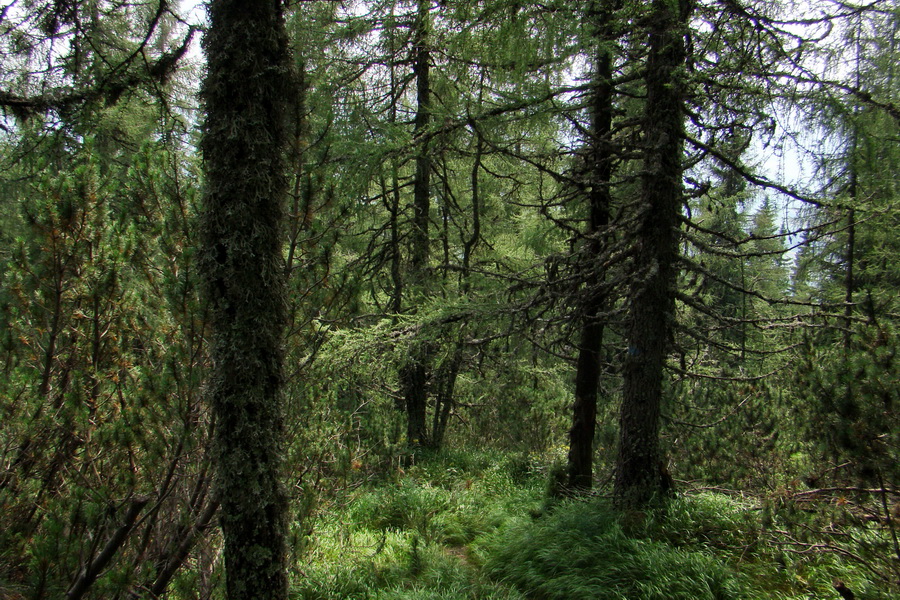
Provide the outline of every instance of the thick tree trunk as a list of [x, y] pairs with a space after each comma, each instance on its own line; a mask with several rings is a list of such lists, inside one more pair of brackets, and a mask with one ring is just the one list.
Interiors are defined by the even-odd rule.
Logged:
[[583, 319], [576, 366], [573, 418], [569, 436], [567, 488], [574, 492], [591, 490], [593, 477], [593, 445], [596, 421], [597, 401], [601, 371], [601, 354], [604, 326], [599, 317], [605, 305], [605, 297], [599, 286], [604, 276], [597, 263], [602, 252], [601, 232], [608, 226], [611, 200], [610, 186], [613, 152], [611, 138], [613, 112], [612, 57], [606, 45], [612, 35], [609, 26], [612, 11], [605, 5], [594, 17], [598, 25], [598, 49], [594, 78], [594, 89], [591, 114], [592, 126], [587, 168], [589, 175], [589, 221], [586, 232], [587, 240], [586, 251], [588, 290], [583, 308]]
[[285, 550], [286, 496], [279, 480], [283, 453], [281, 392], [283, 361], [282, 341], [285, 318], [284, 263], [282, 255], [283, 203], [287, 187], [285, 160], [288, 103], [292, 81], [287, 41], [280, 2], [273, 0], [210, 0], [209, 7], [210, 27], [204, 41], [209, 66], [203, 88], [206, 116], [202, 146], [206, 176], [205, 204], [201, 223], [202, 232], [201, 267], [213, 330], [211, 353], [214, 363], [209, 386], [215, 423], [216, 484], [225, 543], [224, 555], [228, 598], [277, 600], [287, 597]]
[[684, 102], [683, 75], [679, 71], [685, 64], [685, 48], [682, 29], [690, 11], [690, 0], [654, 0], [651, 10], [648, 58], [645, 77], [647, 93], [644, 121], [644, 158], [641, 193], [634, 253], [635, 273], [631, 290], [627, 332], [628, 346], [623, 371], [623, 395], [620, 419], [620, 437], [614, 495], [621, 507], [641, 506], [667, 491], [670, 481], [662, 465], [659, 437], [663, 374], [674, 322], [674, 296], [678, 255], [678, 217], [682, 202], [683, 106]]
[[572, 425], [569, 432], [569, 447], [567, 469], [567, 490], [577, 493], [590, 491], [593, 484], [593, 445], [596, 423], [597, 399], [601, 372], [600, 357], [603, 334], [603, 324], [595, 321], [583, 324], [576, 367], [575, 390]]

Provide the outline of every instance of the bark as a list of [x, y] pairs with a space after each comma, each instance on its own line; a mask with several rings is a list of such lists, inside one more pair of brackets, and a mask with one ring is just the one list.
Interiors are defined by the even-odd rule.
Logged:
[[[421, 291], [426, 280], [430, 246], [429, 231], [431, 157], [427, 142], [422, 142], [417, 150], [413, 186], [413, 223], [411, 237], [411, 255], [409, 277], [411, 287]], [[427, 426], [427, 388], [429, 353], [424, 343], [414, 342], [407, 362], [400, 370], [400, 381], [404, 396], [407, 415], [407, 443], [411, 446], [429, 445]], [[416, 82], [417, 104], [414, 126], [414, 138], [418, 139], [431, 122], [430, 56], [429, 43], [429, 18], [430, 0], [420, 0], [415, 27], [413, 53], [413, 70]]]
[[647, 97], [644, 118], [644, 158], [634, 256], [635, 272], [631, 289], [627, 334], [628, 345], [623, 370], [623, 396], [620, 417], [620, 434], [614, 496], [621, 507], [639, 507], [664, 494], [672, 482], [662, 465], [659, 435], [664, 367], [673, 330], [678, 252], [678, 217], [682, 202], [682, 173], [684, 82], [680, 71], [685, 62], [684, 26], [690, 11], [690, 0], [653, 0], [649, 27], [649, 51], [645, 75]]
[[573, 408], [572, 425], [569, 432], [569, 445], [566, 488], [573, 492], [584, 492], [592, 489], [593, 479], [593, 447], [596, 425], [597, 399], [601, 372], [600, 357], [604, 328], [602, 322], [592, 321], [583, 325], [582, 329], [576, 366], [575, 385], [575, 397]]
[[430, 443], [433, 448], [441, 448], [454, 404], [454, 397], [455, 385], [463, 359], [463, 345], [459, 343], [451, 358], [437, 370], [434, 378], [435, 396], [435, 405]]
[[479, 172], [482, 167], [482, 159], [484, 147], [483, 139], [477, 127], [473, 122], [472, 127], [476, 139], [474, 160], [471, 175], [472, 229], [471, 235], [464, 242], [463, 252], [462, 271], [460, 275], [460, 286], [463, 294], [468, 294], [470, 287], [469, 281], [471, 257], [481, 237], [481, 218], [479, 176]]
[[202, 146], [206, 181], [201, 226], [200, 267], [212, 325], [211, 354], [214, 364], [208, 385], [216, 425], [214, 440], [217, 496], [221, 500], [220, 523], [223, 531], [227, 597], [236, 600], [287, 598], [286, 557], [286, 496], [279, 479], [283, 449], [283, 420], [280, 394], [283, 380], [283, 333], [286, 319], [284, 263], [282, 249], [287, 182], [285, 165], [287, 120], [292, 77], [281, 2], [270, 0], [212, 0], [209, 4], [210, 27], [204, 39], [208, 68], [203, 87], [206, 115]]
[[[854, 206], [857, 202], [857, 181], [855, 165], [851, 165], [849, 192], [851, 203], [847, 218], [848, 222], [847, 228], [848, 234], [845, 258], [845, 277], [844, 284], [845, 290], [844, 305], [844, 348], [848, 350], [851, 346], [854, 293], [856, 285], [854, 269], [855, 264], [856, 228], [856, 218]], [[855, 149], [851, 160], [855, 160]]]
[[[596, 58], [591, 116], [592, 126], [587, 168], [589, 175], [588, 185], [589, 220], [586, 233], [587, 286], [597, 287], [603, 277], [596, 264], [603, 250], [601, 235], [608, 225], [611, 200], [610, 192], [613, 152], [611, 137], [613, 112], [612, 57], [607, 45], [613, 35], [610, 24], [612, 8], [607, 1], [593, 16], [598, 24], [597, 36], [599, 47]], [[593, 446], [596, 422], [597, 402], [601, 371], [601, 353], [604, 325], [599, 319], [605, 305], [605, 297], [599, 292], [587, 294], [583, 308], [584, 321], [581, 330], [576, 368], [572, 424], [569, 434], [569, 447], [567, 471], [567, 488], [574, 492], [591, 490], [593, 477]]]
[[[400, 232], [401, 202], [399, 170], [398, 160], [396, 156], [391, 156], [391, 181], [390, 194], [386, 183], [382, 185], [389, 214], [390, 246], [390, 268], [392, 287], [391, 291], [390, 310], [396, 316], [402, 311], [404, 288], [402, 268], [401, 236]], [[390, 88], [391, 102], [389, 110], [389, 123], [393, 126], [397, 121], [397, 105], [400, 94], [396, 71], [396, 61], [392, 60], [390, 64]], [[396, 52], [393, 29], [389, 33], [390, 54], [393, 58]]]
[[424, 363], [428, 358], [423, 344], [415, 343], [405, 365], [401, 368], [399, 374], [407, 417], [407, 444], [411, 447], [426, 446], [430, 445], [427, 427], [427, 369]]
[[[414, 213], [413, 220], [411, 258], [411, 276], [414, 284], [421, 284], [424, 277], [429, 255], [430, 176], [432, 164], [428, 143], [424, 141], [416, 151], [415, 172], [413, 187], [413, 205]], [[416, 139], [427, 129], [431, 120], [430, 53], [429, 46], [429, 0], [420, 0], [418, 8], [413, 49], [414, 59], [413, 70], [416, 82], [417, 104], [413, 134]]]
[[[402, 310], [403, 298], [403, 281], [401, 263], [400, 237], [399, 222], [401, 207], [398, 169], [395, 161], [392, 163], [392, 177], [389, 208], [390, 220], [391, 266], [391, 278], [392, 284], [390, 310], [394, 315], [398, 315]], [[384, 186], [386, 196], [388, 187]]]

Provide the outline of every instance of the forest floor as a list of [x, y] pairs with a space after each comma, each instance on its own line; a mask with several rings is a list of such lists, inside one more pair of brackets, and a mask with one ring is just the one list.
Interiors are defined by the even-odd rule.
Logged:
[[[851, 590], [859, 600], [898, 598], [890, 539], [881, 527], [868, 527], [863, 521], [838, 531], [833, 503], [818, 513], [776, 499], [729, 493], [686, 490], [660, 510], [628, 513], [615, 512], [602, 494], [584, 500], [547, 503], [548, 469], [524, 459], [469, 453], [443, 453], [344, 491], [318, 505], [304, 535], [293, 579], [293, 597], [304, 600], [366, 599], [371, 600], [566, 600], [595, 598], [631, 600], [776, 599], [842, 598], [835, 586]], [[822, 530], [822, 518], [831, 522]]]

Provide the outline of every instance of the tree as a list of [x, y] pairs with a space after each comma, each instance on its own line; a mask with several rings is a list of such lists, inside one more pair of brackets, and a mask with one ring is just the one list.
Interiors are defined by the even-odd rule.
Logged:
[[[856, 93], [847, 98], [822, 93], [812, 100], [818, 117], [830, 117], [820, 124], [838, 152], [829, 160], [822, 160], [828, 203], [811, 212], [811, 224], [816, 234], [799, 256], [795, 279], [799, 294], [819, 307], [814, 315], [821, 327], [806, 334], [799, 359], [805, 367], [796, 377], [798, 394], [806, 412], [805, 432], [819, 459], [810, 480], [832, 479], [826, 485], [862, 485], [884, 490], [896, 485], [900, 472], [897, 468], [898, 433], [897, 296], [900, 274], [895, 257], [899, 248], [896, 230], [898, 221], [896, 183], [900, 174], [900, 156], [897, 151], [898, 121], [883, 107], [862, 102]], [[897, 33], [900, 22], [893, 12], [854, 17], [834, 52], [843, 57], [848, 46], [854, 49], [851, 72], [842, 74], [846, 86], [894, 106], [900, 93], [894, 72], [898, 54]], [[894, 540], [893, 554], [900, 555], [900, 548]]]
[[[0, 54], [5, 59], [0, 72], [0, 110], [21, 119], [52, 112], [64, 121], [83, 109], [95, 107], [98, 102], [114, 104], [140, 87], [162, 89], [171, 78], [188, 50], [196, 30], [191, 26], [179, 46], [169, 48], [167, 19], [178, 18], [165, 0], [154, 2], [131, 11], [123, 11], [120, 3], [97, 0], [79, 0], [64, 2], [42, 0], [31, 4], [27, 10], [12, 10], [14, 2], [3, 7], [1, 21], [4, 37]], [[66, 52], [58, 52], [64, 41], [69, 42]]]
[[[431, 61], [431, 0], [419, 0], [413, 29], [412, 52], [412, 68], [415, 80], [416, 100], [413, 134], [416, 145], [415, 170], [413, 181], [413, 210], [409, 272], [409, 287], [414, 293], [423, 294], [426, 284], [431, 241], [429, 236], [432, 159], [428, 141], [424, 136], [432, 119], [432, 92], [430, 79]], [[407, 442], [411, 447], [432, 445], [426, 422], [428, 393], [427, 387], [429, 355], [430, 351], [425, 342], [413, 341], [408, 360], [400, 369], [400, 387], [404, 398], [407, 421]]]
[[[543, 34], [524, 46], [518, 41], [542, 30], [548, 13], [539, 8], [524, 10], [498, 2], [446, 5], [386, 2], [373, 4], [372, 13], [348, 19], [350, 32], [365, 32], [354, 39], [347, 53], [363, 75], [348, 88], [354, 112], [344, 127], [366, 128], [354, 154], [343, 157], [359, 167], [350, 170], [371, 178], [367, 189], [355, 192], [361, 195], [351, 233], [342, 240], [342, 247], [356, 259], [341, 271], [355, 274], [359, 301], [353, 305], [364, 314], [352, 323], [358, 327], [379, 317], [393, 323], [393, 354], [388, 365], [398, 373], [389, 393], [406, 418], [408, 445], [440, 447], [452, 412], [460, 405], [455, 401], [456, 382], [482, 348], [467, 342], [478, 319], [478, 339], [491, 340], [504, 336], [491, 333], [507, 327], [495, 300], [509, 273], [521, 268], [510, 261], [515, 236], [509, 226], [520, 213], [532, 212], [538, 186], [526, 184], [536, 176], [520, 153], [539, 155], [552, 145], [554, 128], [545, 126], [539, 140], [530, 139], [549, 118], [549, 81], [561, 77], [556, 73]], [[500, 248], [482, 243], [496, 234], [504, 238]], [[545, 176], [547, 188], [553, 186], [551, 175]]]
[[664, 470], [659, 445], [660, 412], [662, 400], [664, 367], [674, 331], [675, 285], [677, 271], [679, 215], [683, 201], [682, 160], [684, 130], [685, 84], [682, 71], [686, 56], [684, 29], [692, 8], [691, 0], [674, 1], [654, 0], [649, 15], [649, 51], [645, 68], [646, 99], [643, 126], [643, 169], [639, 202], [636, 208], [636, 220], [633, 282], [630, 289], [627, 330], [627, 352], [623, 369], [623, 393], [620, 420], [619, 446], [614, 493], [618, 503], [624, 506], [640, 506], [665, 492], [670, 482]]
[[284, 449], [282, 403], [285, 272], [282, 247], [286, 177], [285, 154], [292, 75], [281, 3], [270, 0], [213, 0], [209, 6], [210, 27], [204, 41], [208, 68], [202, 91], [206, 114], [202, 147], [206, 177], [205, 202], [202, 216], [201, 267], [213, 331], [211, 353], [214, 364], [209, 384], [215, 422], [214, 443], [217, 491], [220, 501], [228, 598], [278, 599], [287, 597], [286, 552], [286, 497], [280, 481], [282, 453]]
[[0, 396], [16, 399], [0, 434], [5, 449], [0, 484], [0, 511], [16, 524], [0, 532], [1, 579], [9, 577], [30, 587], [33, 598], [101, 596], [112, 597], [138, 588], [163, 593], [179, 566], [197, 556], [194, 543], [206, 529], [217, 507], [208, 492], [207, 421], [200, 394], [205, 352], [203, 317], [196, 299], [193, 263], [195, 181], [193, 157], [186, 150], [183, 79], [178, 76], [190, 38], [167, 3], [151, 3], [123, 11], [121, 2], [30, 2], [28, 12], [4, 5], [0, 49], [2, 160], [0, 326], [4, 331], [4, 374]]
[[588, 216], [585, 234], [585, 259], [588, 264], [587, 288], [581, 310], [582, 320], [577, 352], [574, 401], [569, 439], [567, 487], [573, 490], [588, 490], [592, 487], [594, 440], [601, 367], [604, 325], [601, 314], [606, 306], [609, 292], [602, 284], [604, 276], [602, 263], [604, 252], [608, 247], [609, 234], [606, 230], [610, 222], [612, 176], [615, 153], [612, 139], [614, 102], [613, 69], [614, 57], [610, 47], [614, 41], [614, 12], [619, 2], [592, 3], [588, 16], [594, 29], [595, 62], [590, 105], [590, 129], [587, 144], [587, 192]]

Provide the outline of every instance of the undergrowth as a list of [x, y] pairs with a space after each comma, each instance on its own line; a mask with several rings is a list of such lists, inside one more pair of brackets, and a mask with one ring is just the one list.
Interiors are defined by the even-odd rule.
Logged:
[[641, 600], [694, 600], [839, 598], [831, 583], [838, 577], [861, 598], [887, 600], [898, 590], [870, 578], [864, 567], [835, 553], [814, 553], [791, 547], [777, 536], [783, 525], [771, 513], [764, 516], [755, 501], [709, 493], [683, 495], [656, 511], [621, 513], [602, 498], [564, 502], [548, 509], [543, 496], [545, 476], [539, 468], [524, 476], [510, 460], [471, 454], [439, 455], [398, 471], [394, 477], [357, 490], [352, 501], [329, 507], [316, 522], [312, 545], [294, 572], [293, 597], [299, 600], [394, 600], [564, 600], [586, 598]]

